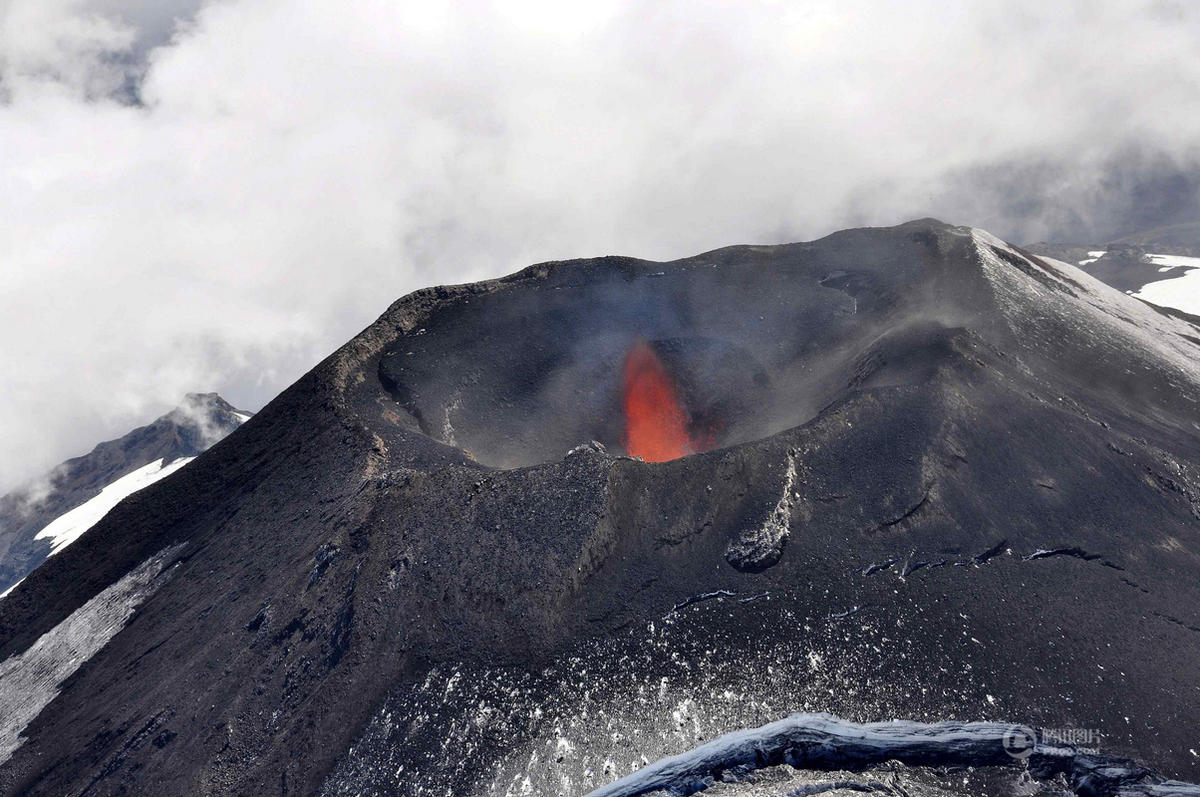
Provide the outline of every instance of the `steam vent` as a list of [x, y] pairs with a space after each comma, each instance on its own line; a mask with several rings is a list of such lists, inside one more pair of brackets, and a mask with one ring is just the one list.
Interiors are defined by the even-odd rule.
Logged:
[[0, 601], [0, 669], [42, 676], [0, 681], [0, 794], [213, 794], [632, 797], [636, 795], [1199, 795], [1200, 761], [1200, 319], [1153, 308], [1055, 260], [1037, 257], [979, 230], [925, 219], [893, 228], [848, 230], [808, 244], [732, 247], [665, 264], [615, 257], [536, 265], [502, 280], [412, 293], [195, 462], [129, 498]]

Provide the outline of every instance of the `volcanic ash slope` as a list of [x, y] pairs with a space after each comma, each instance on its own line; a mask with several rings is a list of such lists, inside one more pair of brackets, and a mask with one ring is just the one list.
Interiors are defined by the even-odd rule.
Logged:
[[[0, 791], [13, 794], [586, 794], [665, 757], [688, 752], [729, 731], [765, 726], [794, 712], [827, 712], [849, 722], [987, 722], [1088, 731], [1102, 753], [1133, 757], [1173, 778], [1200, 780], [1195, 734], [1200, 698], [1200, 329], [1097, 282], [1075, 267], [1028, 254], [981, 231], [924, 220], [893, 228], [849, 230], [809, 244], [724, 249], [667, 264], [617, 258], [542, 264], [498, 281], [412, 293], [195, 463], [132, 496], [21, 584], [22, 601], [0, 601], [0, 662], [23, 654], [98, 594], [152, 559], [169, 574], [22, 732], [24, 742], [0, 768]], [[648, 347], [671, 379], [693, 455], [655, 464], [629, 458], [624, 366], [635, 347]], [[929, 793], [967, 793], [953, 781]]]

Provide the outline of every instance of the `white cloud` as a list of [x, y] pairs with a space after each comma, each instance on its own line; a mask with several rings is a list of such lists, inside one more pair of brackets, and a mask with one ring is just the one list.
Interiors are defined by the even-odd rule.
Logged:
[[111, 61], [113, 57], [129, 50], [136, 38], [136, 30], [118, 18], [92, 12], [79, 0], [41, 0], [35, 2], [8, 0], [0, 10], [0, 73], [10, 82], [51, 82], [89, 97], [107, 95], [120, 85], [123, 70]]
[[[497, 275], [538, 260], [617, 253], [667, 259], [730, 243], [808, 238], [853, 221], [887, 223], [935, 212], [960, 222], [1010, 226], [1002, 234], [1025, 234], [1037, 226], [986, 198], [966, 207], [961, 182], [976, 167], [1028, 158], [1064, 158], [1081, 194], [1102, 189], [1104, 160], [1133, 139], [1188, 161], [1200, 118], [1191, 112], [1200, 66], [1193, 52], [1200, 16], [1196, 5], [1128, 0], [1056, 3], [1010, 0], [879, 2], [599, 3], [591, 4], [272, 0], [163, 4], [140, 0], [0, 0], [0, 219], [0, 489], [165, 409], [189, 390], [221, 390], [232, 402], [255, 408], [380, 313], [390, 300], [422, 285]], [[142, 103], [127, 102], [131, 80]]]

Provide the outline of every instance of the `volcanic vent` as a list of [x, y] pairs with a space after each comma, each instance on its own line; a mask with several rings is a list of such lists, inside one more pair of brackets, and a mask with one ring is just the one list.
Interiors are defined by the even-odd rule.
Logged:
[[[888, 253], [866, 251], [868, 242], [849, 232], [837, 246], [820, 251], [805, 243], [774, 250], [771, 266], [765, 266], [766, 249], [735, 247], [668, 264], [616, 258], [535, 266], [507, 279], [465, 289], [459, 297], [435, 296], [431, 311], [385, 350], [378, 366], [380, 381], [411, 422], [432, 439], [467, 450], [481, 464], [505, 468], [555, 460], [582, 441], [597, 440], [613, 451], [659, 461], [765, 437], [808, 420], [846, 388], [873, 376], [885, 359], [870, 352], [889, 343], [879, 339], [887, 318], [900, 309], [899, 286], [918, 278], [935, 253], [920, 235]], [[901, 330], [907, 349], [935, 344], [942, 325]], [[859, 266], [863, 257], [893, 261], [894, 268], [866, 271]]]
[[[625, 449], [630, 454], [651, 461], [665, 461], [706, 449], [714, 435], [696, 430], [680, 392], [670, 374], [653, 348], [643, 341], [637, 341], [627, 353], [624, 362], [621, 394], [625, 425]], [[718, 419], [712, 426], [720, 426]]]
[[431, 438], [465, 449], [483, 464], [510, 468], [555, 459], [580, 442], [597, 440], [611, 449], [659, 462], [761, 434], [754, 411], [770, 388], [769, 366], [755, 353], [756, 337], [732, 325], [688, 322], [687, 295], [673, 295], [671, 281], [660, 276], [547, 292], [545, 307], [527, 306], [526, 294], [496, 292], [440, 313], [427, 328], [407, 337], [384, 357], [379, 368], [383, 384]]

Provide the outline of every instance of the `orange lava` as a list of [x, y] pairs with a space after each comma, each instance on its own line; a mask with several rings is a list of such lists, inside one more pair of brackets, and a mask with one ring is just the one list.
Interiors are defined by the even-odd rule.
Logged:
[[623, 404], [626, 421], [626, 450], [629, 455], [640, 457], [649, 462], [661, 462], [681, 457], [696, 451], [696, 447], [688, 432], [689, 415], [672, 379], [651, 347], [643, 341], [639, 341], [630, 348], [625, 357], [623, 387]]

